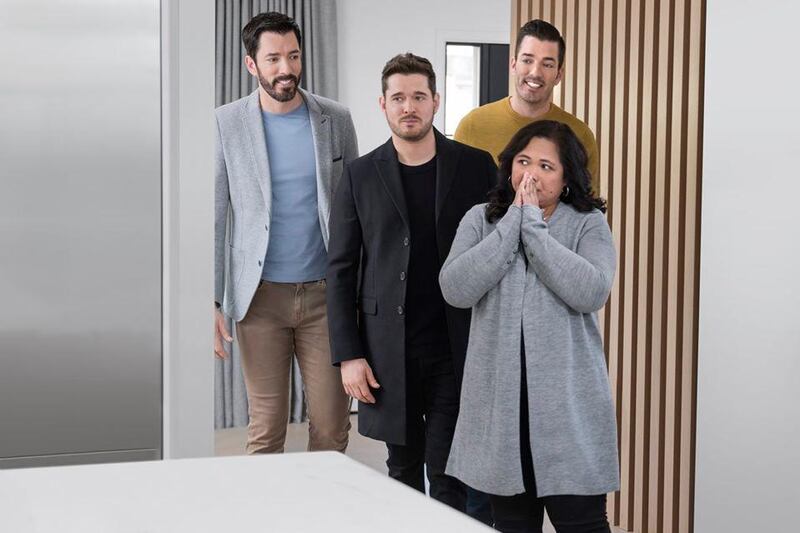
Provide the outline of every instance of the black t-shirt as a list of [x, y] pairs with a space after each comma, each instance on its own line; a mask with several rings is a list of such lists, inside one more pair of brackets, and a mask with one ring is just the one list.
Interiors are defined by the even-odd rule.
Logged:
[[406, 335], [406, 357], [435, 357], [450, 353], [444, 301], [438, 281], [440, 267], [436, 235], [435, 214], [436, 176], [436, 156], [428, 162], [418, 166], [408, 166], [401, 163], [400, 169], [407, 207], [410, 227], [410, 255], [408, 272], [400, 275], [407, 284], [405, 305], [406, 309], [405, 329]]

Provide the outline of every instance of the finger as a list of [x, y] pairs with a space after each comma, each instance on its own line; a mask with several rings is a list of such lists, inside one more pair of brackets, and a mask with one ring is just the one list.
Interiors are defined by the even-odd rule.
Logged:
[[523, 195], [524, 195], [522, 182], [520, 182], [517, 187], [515, 191], [514, 203], [518, 205], [522, 204]]
[[228, 342], [232, 342], [233, 340], [231, 335], [226, 326], [224, 322], [224, 319], [219, 319], [218, 322], [218, 328], [223, 338]]
[[365, 396], [358, 391], [359, 390], [354, 390], [354, 394], [353, 398], [362, 403], [370, 403]]
[[368, 393], [364, 394], [364, 400], [363, 398], [364, 403], [372, 404], [376, 403], [376, 401], [374, 397], [371, 393], [372, 392], [366, 392]]
[[364, 380], [358, 384], [357, 388], [361, 398], [360, 400], [370, 404], [375, 403], [375, 400], [369, 389], [367, 382]]
[[352, 383], [348, 383], [345, 387], [347, 394], [358, 401], [364, 402], [363, 396], [358, 389], [357, 386]]
[[366, 369], [366, 374], [367, 380], [370, 386], [375, 389], [380, 388], [380, 384], [377, 381], [372, 371], [371, 367], [367, 366]]
[[346, 394], [351, 397], [357, 400], [358, 400], [357, 396], [353, 388], [350, 384], [345, 384], [344, 386]]
[[215, 339], [215, 343], [214, 350], [216, 357], [221, 358], [219, 359], [224, 359], [228, 356], [224, 349], [221, 343], [218, 339]]

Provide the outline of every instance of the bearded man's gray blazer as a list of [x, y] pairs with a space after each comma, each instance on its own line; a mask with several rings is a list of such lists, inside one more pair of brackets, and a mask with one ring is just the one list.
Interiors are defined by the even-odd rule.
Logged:
[[[263, 262], [269, 242], [272, 200], [270, 171], [258, 89], [250, 95], [216, 109], [217, 134], [215, 168], [215, 301], [221, 304], [224, 313], [237, 322], [246, 314], [256, 289], [261, 279]], [[323, 240], [327, 249], [331, 199], [346, 164], [358, 157], [357, 141], [354, 126], [348, 109], [337, 102], [300, 90], [309, 112], [316, 159], [318, 213]]]

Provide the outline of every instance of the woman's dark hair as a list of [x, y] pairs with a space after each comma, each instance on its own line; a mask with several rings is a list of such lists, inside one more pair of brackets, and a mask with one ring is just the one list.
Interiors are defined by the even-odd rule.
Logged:
[[264, 32], [272, 32], [282, 35], [292, 32], [295, 34], [298, 43], [302, 48], [302, 38], [300, 29], [296, 22], [290, 17], [284, 14], [276, 12], [264, 12], [255, 16], [246, 24], [241, 33], [241, 38], [247, 54], [255, 61], [259, 46], [260, 35]]
[[510, 178], [514, 158], [535, 138], [548, 139], [556, 145], [563, 170], [565, 188], [560, 198], [562, 202], [572, 205], [577, 211], [586, 212], [596, 209], [606, 212], [606, 202], [591, 190], [591, 176], [587, 168], [588, 157], [580, 141], [567, 125], [556, 121], [544, 120], [529, 124], [518, 131], [499, 155], [498, 184], [489, 192], [489, 202], [486, 207], [486, 217], [488, 222], [492, 223], [504, 216], [516, 196]]

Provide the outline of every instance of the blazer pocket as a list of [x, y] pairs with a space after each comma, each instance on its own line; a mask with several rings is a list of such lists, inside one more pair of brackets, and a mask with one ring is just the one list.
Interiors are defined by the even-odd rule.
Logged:
[[377, 315], [377, 302], [375, 298], [364, 297], [360, 299], [359, 306], [362, 313], [372, 315]]
[[334, 194], [343, 173], [344, 169], [344, 162], [342, 156], [332, 160], [331, 164], [330, 187], [331, 194]]
[[245, 259], [245, 255], [243, 251], [231, 245], [230, 250], [229, 277], [233, 287], [238, 287], [239, 284], [245, 269], [246, 260]]

